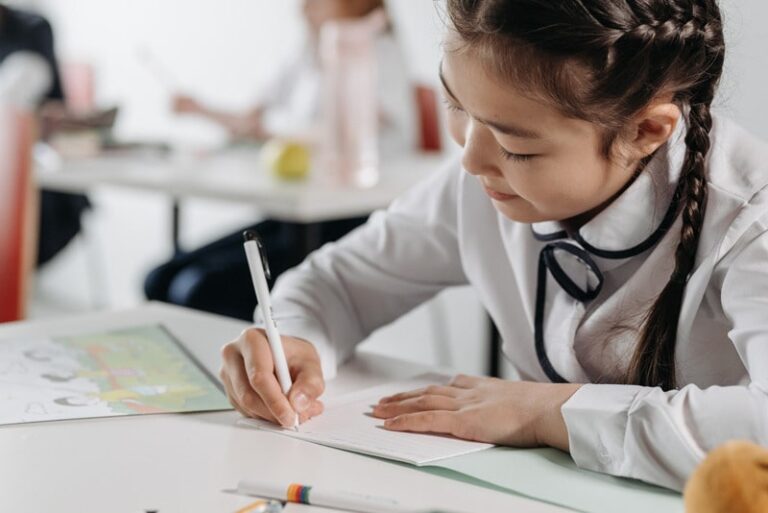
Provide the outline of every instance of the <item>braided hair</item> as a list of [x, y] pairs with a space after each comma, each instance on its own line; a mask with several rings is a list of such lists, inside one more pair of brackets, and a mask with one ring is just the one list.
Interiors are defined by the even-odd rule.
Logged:
[[447, 11], [452, 27], [459, 36], [461, 46], [448, 52], [470, 47], [492, 72], [509, 78], [526, 92], [554, 104], [567, 116], [592, 122], [603, 128], [602, 153], [608, 158], [629, 120], [658, 97], [669, 95], [685, 114], [687, 128], [685, 157], [675, 195], [681, 210], [682, 228], [675, 254], [675, 267], [667, 284], [646, 314], [625, 380], [628, 383], [672, 389], [676, 387], [675, 352], [679, 316], [687, 280], [694, 267], [707, 204], [706, 158], [709, 151], [712, 120], [710, 109], [723, 68], [725, 49], [720, 8], [715, 0], [447, 0]]

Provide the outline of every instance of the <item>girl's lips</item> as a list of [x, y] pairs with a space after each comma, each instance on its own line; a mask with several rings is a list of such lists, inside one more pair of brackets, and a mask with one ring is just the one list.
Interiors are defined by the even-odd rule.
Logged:
[[499, 192], [489, 188], [485, 187], [486, 193], [493, 199], [499, 201], [505, 201], [513, 199], [517, 197], [516, 195], [512, 195]]

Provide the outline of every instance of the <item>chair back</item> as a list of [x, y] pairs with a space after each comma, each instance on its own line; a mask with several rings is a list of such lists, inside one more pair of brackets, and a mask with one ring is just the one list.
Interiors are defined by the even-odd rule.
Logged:
[[34, 267], [37, 229], [37, 202], [32, 180], [32, 149], [34, 133], [34, 122], [32, 114], [10, 107], [0, 106], [0, 323], [24, 319], [28, 288]]
[[436, 92], [432, 87], [422, 84], [417, 84], [415, 87], [416, 103], [418, 112], [419, 126], [419, 149], [423, 151], [433, 151], [437, 152], [442, 150], [440, 123], [438, 109], [438, 102]]

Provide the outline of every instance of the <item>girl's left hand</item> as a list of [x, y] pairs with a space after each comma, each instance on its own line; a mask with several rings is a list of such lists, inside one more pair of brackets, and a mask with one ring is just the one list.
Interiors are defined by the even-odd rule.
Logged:
[[518, 447], [551, 446], [568, 451], [568, 436], [566, 426], [560, 411], [561, 407], [579, 388], [579, 384], [559, 384], [509, 381], [493, 378], [458, 375], [447, 386], [435, 386], [382, 398], [372, 411], [374, 417], [385, 419], [384, 427], [389, 430], [447, 434], [464, 439]]

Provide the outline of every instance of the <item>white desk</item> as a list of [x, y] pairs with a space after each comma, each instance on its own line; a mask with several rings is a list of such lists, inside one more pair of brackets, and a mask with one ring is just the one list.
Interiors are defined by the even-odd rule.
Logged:
[[[323, 447], [278, 435], [236, 426], [236, 412], [177, 414], [70, 421], [0, 427], [0, 511], [12, 513], [138, 513], [153, 509], [161, 513], [232, 513], [252, 501], [222, 491], [233, 488], [240, 479], [266, 474], [275, 479], [321, 486], [349, 487], [395, 498], [415, 507], [435, 506], [454, 511], [483, 512], [558, 513], [567, 510], [516, 496], [431, 475], [411, 467]], [[161, 304], [150, 304], [131, 311], [85, 315], [58, 320], [15, 323], [0, 326], [0, 339], [25, 336], [74, 334], [151, 323], [163, 322], [211, 372], [218, 374], [220, 345], [239, 334], [245, 323]], [[328, 395], [419, 373], [419, 366], [362, 354], [342, 370], [338, 378], [328, 384]], [[293, 505], [285, 511], [307, 512], [328, 510]]]
[[257, 149], [230, 149], [199, 158], [164, 157], [135, 154], [117, 154], [91, 158], [65, 159], [59, 169], [38, 169], [36, 175], [38, 184], [43, 188], [68, 192], [86, 192], [100, 186], [120, 186], [162, 192], [177, 198], [200, 197], [253, 204], [266, 216], [285, 221], [307, 223], [367, 215], [374, 210], [385, 207], [396, 197], [440, 166], [442, 155], [416, 153], [397, 158], [386, 159], [381, 162], [381, 182], [369, 189], [345, 188], [318, 184], [313, 181], [293, 183], [276, 180], [261, 164]]
[[103, 186], [125, 187], [163, 193], [173, 198], [171, 239], [175, 251], [180, 250], [180, 200], [194, 197], [245, 203], [255, 206], [266, 217], [282, 221], [302, 223], [306, 226], [301, 241], [307, 254], [319, 246], [318, 236], [311, 223], [365, 216], [378, 209], [387, 207], [391, 201], [439, 167], [445, 157], [440, 154], [415, 153], [381, 161], [381, 180], [376, 186], [365, 189], [333, 186], [313, 180], [293, 183], [278, 180], [263, 166], [257, 148], [233, 148], [212, 153], [206, 156], [165, 156], [134, 152], [107, 154], [98, 157], [64, 159], [59, 166], [48, 168], [37, 166], [36, 181], [41, 188], [54, 191], [86, 193]]

